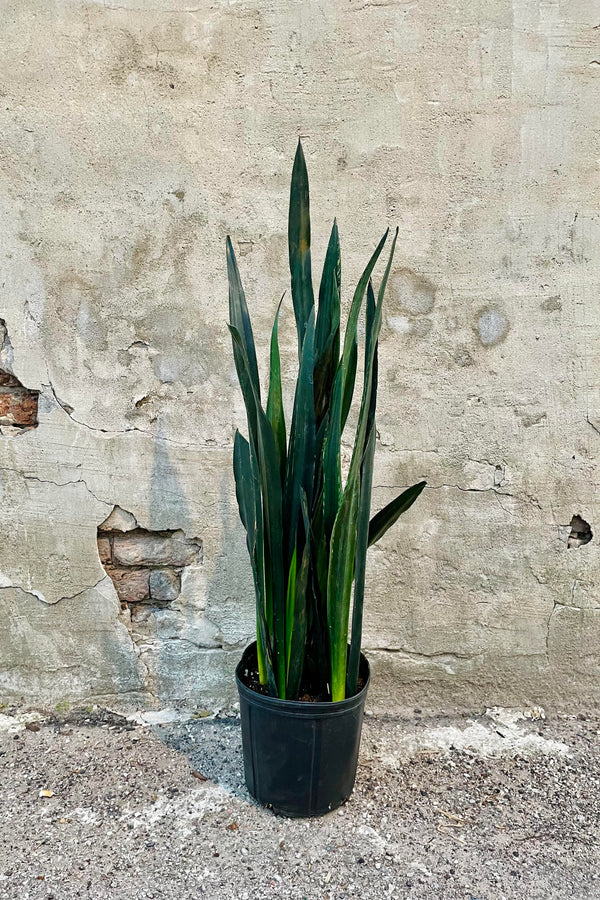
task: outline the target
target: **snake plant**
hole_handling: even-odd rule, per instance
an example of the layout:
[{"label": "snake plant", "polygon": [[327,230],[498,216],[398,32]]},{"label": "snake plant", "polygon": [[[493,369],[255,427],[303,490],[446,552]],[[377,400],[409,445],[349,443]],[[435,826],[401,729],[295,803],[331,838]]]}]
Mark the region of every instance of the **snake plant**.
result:
[{"label": "snake plant", "polygon": [[[306,691],[338,701],[357,692],[367,549],[411,506],[425,486],[424,480],[404,491],[370,520],[373,465],[376,440],[375,413],[377,387],[378,341],[382,318],[382,306],[398,232],[394,235],[387,264],[376,298],[370,277],[389,235],[387,230],[371,257],[354,292],[343,340],[340,328],[341,263],[338,230],[335,220],[326,253],[316,307],[311,272],[309,189],[304,153],[299,141],[291,179],[288,232],[292,296],[298,340],[299,363],[289,436],[285,424],[278,336],[279,306],[273,325],[270,346],[270,371],[266,407],[263,403],[251,322],[231,239],[227,238],[230,325],[235,365],[247,413],[248,440],[236,431],[233,463],[240,517],[246,530],[256,595],[258,677],[272,696],[294,700]],[[347,479],[343,483],[341,459],[342,437],[353,398],[358,357],[357,323],[364,304],[366,325],[362,394]]]}]

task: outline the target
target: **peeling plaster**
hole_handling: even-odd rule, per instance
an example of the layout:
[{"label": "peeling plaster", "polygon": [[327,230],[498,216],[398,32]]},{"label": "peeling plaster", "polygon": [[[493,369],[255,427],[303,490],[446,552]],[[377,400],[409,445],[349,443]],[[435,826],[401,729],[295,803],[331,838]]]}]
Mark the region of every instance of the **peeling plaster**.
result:
[{"label": "peeling plaster", "polygon": [[[594,379],[600,328],[595,301],[600,283],[595,173],[591,168],[600,113],[590,98],[589,61],[598,55],[584,14],[557,8],[541,20],[465,5],[458,34],[453,10],[429,0],[406,7],[401,41],[389,31],[389,0],[317,3],[315,20],[300,34],[285,3],[221,4],[211,8],[171,2],[168,42],[161,39],[165,9],[152,1],[47,7],[24,0],[2,34],[0,61],[6,122],[0,170],[3,245],[0,309],[12,342],[0,351],[21,383],[40,391],[37,429],[0,442],[0,700],[34,696],[38,702],[99,698],[115,704],[221,707],[232,701],[235,659],[254,629],[253,586],[231,478],[231,441],[246,419],[231,362],[223,242],[227,232],[238,242],[260,361],[265,361],[278,292],[288,287],[285,238],[288,179],[298,123],[289,121],[289,109],[299,110],[312,188],[314,259],[324,258],[329,220],[338,212],[344,252],[343,301],[345,305],[381,228],[401,226],[381,343],[374,511],[423,477],[429,489],[370,554],[364,640],[374,651],[373,705],[415,701],[481,706],[500,696],[507,706],[537,699],[551,707],[600,701],[600,548],[596,539],[568,554],[558,531],[576,512],[596,530],[600,399]],[[203,562],[182,573],[180,597],[135,623],[97,561],[97,529],[116,505],[131,512],[142,529],[202,536]],[[290,298],[284,300],[280,334],[284,393],[290,406],[297,351]],[[482,25],[504,34],[485,55],[470,53]],[[538,54],[558,33],[563,36],[562,53]],[[204,109],[201,135],[190,111],[195,102]],[[331,96],[337,92],[346,113],[332,117]],[[263,80],[267,56],[278,100]],[[269,52],[296,35],[283,58]],[[317,70],[331,90],[310,87]],[[391,103],[381,72],[393,74]],[[85,34],[74,56],[71,37]]]}]

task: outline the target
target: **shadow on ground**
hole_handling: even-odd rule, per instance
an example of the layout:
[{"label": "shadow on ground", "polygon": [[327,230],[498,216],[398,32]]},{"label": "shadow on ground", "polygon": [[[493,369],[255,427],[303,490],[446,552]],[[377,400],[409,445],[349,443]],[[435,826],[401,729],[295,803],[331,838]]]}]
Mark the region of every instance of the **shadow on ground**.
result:
[{"label": "shadow on ground", "polygon": [[402,898],[420,900],[599,899],[600,785],[600,720],[592,718],[558,718],[548,723],[534,710],[529,721],[504,710],[469,719],[366,718],[355,794],[343,808],[318,820],[285,820],[251,802],[243,784],[239,721],[234,719],[199,720],[148,728],[98,710],[59,718],[13,711],[0,716],[0,900],[92,900],[158,898],[170,900],[204,897],[216,900],[332,900]]}]

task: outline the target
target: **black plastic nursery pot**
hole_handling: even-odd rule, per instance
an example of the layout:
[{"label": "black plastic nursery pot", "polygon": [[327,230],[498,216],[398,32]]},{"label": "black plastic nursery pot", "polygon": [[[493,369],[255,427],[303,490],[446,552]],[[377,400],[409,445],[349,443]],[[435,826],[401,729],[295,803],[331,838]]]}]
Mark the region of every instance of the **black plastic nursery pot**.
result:
[{"label": "black plastic nursery pot", "polygon": [[249,668],[249,661],[256,653],[255,642],[246,649],[236,670],[236,679],[240,700],[243,754],[246,784],[251,795],[262,805],[271,806],[276,813],[290,817],[311,817],[323,815],[341,805],[352,793],[355,780],[365,702],[371,673],[367,659],[361,653],[360,672],[364,687],[356,695],[336,702],[287,701],[257,693],[243,683],[242,676]]}]

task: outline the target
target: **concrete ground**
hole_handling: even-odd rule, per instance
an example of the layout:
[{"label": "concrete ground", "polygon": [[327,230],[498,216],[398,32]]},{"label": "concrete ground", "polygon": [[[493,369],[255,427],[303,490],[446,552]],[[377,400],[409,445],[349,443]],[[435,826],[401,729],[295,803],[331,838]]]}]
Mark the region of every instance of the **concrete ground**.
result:
[{"label": "concrete ground", "polygon": [[355,794],[342,809],[316,821],[285,820],[252,803],[243,784],[239,722],[236,718],[199,719],[181,723],[138,725],[100,709],[50,717],[5,710],[0,722],[0,900],[100,898],[213,898],[217,900],[384,898],[494,900],[498,898],[600,898],[600,719],[589,717],[544,719],[542,710],[515,711],[493,710],[472,718],[423,718],[418,710],[409,719],[366,717]]}]

